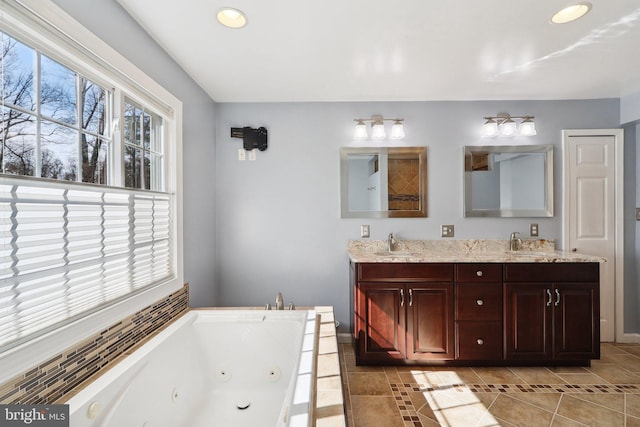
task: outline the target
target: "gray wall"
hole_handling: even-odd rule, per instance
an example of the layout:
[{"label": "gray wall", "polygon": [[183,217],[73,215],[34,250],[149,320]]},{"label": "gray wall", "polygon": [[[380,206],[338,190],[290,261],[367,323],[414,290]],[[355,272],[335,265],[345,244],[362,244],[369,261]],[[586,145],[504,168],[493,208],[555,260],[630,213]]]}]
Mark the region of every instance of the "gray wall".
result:
[{"label": "gray wall", "polygon": [[[529,222],[539,223],[541,238],[558,239],[557,247],[561,247],[561,201],[562,129],[619,127],[619,101],[615,99],[578,101],[432,102],[362,103],[329,103],[217,104],[216,165],[216,276],[220,303],[224,305],[262,305],[273,300],[277,291],[283,292],[285,299],[300,305],[326,304],[335,306],[337,319],[345,326],[350,323],[349,304],[347,240],[359,238],[360,224],[371,224],[372,239],[384,239],[390,231],[401,239],[439,239],[440,224],[454,224],[456,239],[479,238],[506,239],[513,230],[527,236]],[[366,143],[352,141],[355,118],[378,113],[389,117],[404,116],[406,133],[402,145],[427,145],[429,150],[428,171],[428,218],[402,219],[340,219],[339,148],[343,146],[361,146]],[[554,218],[516,219],[462,218],[463,145],[519,143],[555,144],[555,214]],[[479,137],[484,116],[499,112],[535,115],[538,136],[518,139],[484,139]],[[237,126],[266,126],[269,131],[269,149],[258,153],[256,161],[237,161],[237,153],[241,140],[229,138],[229,128]],[[627,315],[636,318],[636,307],[628,307]],[[386,141],[386,146],[399,143]]]},{"label": "gray wall", "polygon": [[215,155],[214,133],[215,104],[208,96],[148,35],[115,0],[88,1],[84,0],[52,0],[59,6],[183,102],[183,158],[184,216],[184,278],[190,285],[190,302],[192,306],[209,306],[217,304],[214,281],[215,234],[214,224],[215,210],[214,197],[211,191],[214,179],[213,166]]},{"label": "gray wall", "polygon": [[[350,322],[348,310],[348,264],[345,250],[348,239],[359,238],[359,224],[371,224],[372,238],[381,239],[392,231],[401,239],[439,239],[439,224],[450,223],[456,225],[456,238],[507,238],[511,231],[527,232],[529,222],[539,222],[542,237],[559,239],[561,230],[561,183],[556,179],[554,219],[491,219],[462,217],[462,146],[466,144],[517,143],[517,141],[481,140],[479,136],[483,116],[500,112],[535,115],[539,134],[526,142],[556,144],[556,177],[561,177],[560,129],[577,128],[614,128],[620,126],[619,100],[562,101],[255,104],[215,104],[114,0],[52,0],[184,102],[184,248],[185,280],[191,283],[191,306],[220,305],[259,305],[273,301],[276,291],[282,291],[286,299],[299,305],[327,304],[335,306],[337,317],[344,325]],[[339,146],[359,146],[352,140],[353,118],[376,114],[406,117],[406,137],[402,145],[429,145],[429,217],[425,219],[396,219],[374,220],[340,219],[339,192]],[[640,251],[633,233],[627,233],[625,322],[627,331],[638,331],[638,277],[635,268]],[[257,161],[238,162],[237,155],[241,140],[229,138],[229,126],[266,126],[269,130],[269,150],[257,153]],[[636,135],[625,139],[625,222],[632,230],[636,187]]]}]

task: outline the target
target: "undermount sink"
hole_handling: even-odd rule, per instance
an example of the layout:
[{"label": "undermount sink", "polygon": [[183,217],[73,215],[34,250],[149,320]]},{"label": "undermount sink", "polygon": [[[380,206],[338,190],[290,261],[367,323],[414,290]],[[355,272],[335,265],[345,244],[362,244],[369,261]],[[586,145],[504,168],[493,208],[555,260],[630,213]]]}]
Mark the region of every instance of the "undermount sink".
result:
[{"label": "undermount sink", "polygon": [[385,251],[379,251],[381,252],[376,252],[373,254],[377,256],[392,257],[416,257],[422,255],[418,252],[412,252],[392,251],[393,252]]}]

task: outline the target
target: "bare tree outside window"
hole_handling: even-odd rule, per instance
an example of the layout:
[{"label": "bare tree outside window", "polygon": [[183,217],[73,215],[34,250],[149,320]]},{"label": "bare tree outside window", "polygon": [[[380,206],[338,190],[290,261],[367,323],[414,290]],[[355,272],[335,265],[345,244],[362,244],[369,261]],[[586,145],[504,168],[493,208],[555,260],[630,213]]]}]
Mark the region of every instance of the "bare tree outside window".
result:
[{"label": "bare tree outside window", "polygon": [[[111,97],[110,92],[65,66],[12,38],[6,34],[0,33],[2,43],[1,72],[2,78],[2,95],[0,133],[0,164],[2,173],[20,175],[35,176],[52,179],[107,184],[107,156],[110,141],[107,133],[107,106]],[[35,93],[35,81],[39,82],[39,93]]]}]

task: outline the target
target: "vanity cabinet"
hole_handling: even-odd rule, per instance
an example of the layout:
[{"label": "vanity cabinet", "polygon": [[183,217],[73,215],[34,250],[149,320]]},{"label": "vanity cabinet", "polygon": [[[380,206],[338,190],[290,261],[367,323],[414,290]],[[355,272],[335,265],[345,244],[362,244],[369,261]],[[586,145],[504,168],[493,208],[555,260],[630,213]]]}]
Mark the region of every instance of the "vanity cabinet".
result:
[{"label": "vanity cabinet", "polygon": [[372,263],[356,264],[354,294],[354,332],[357,343],[357,363],[395,362],[454,359],[453,304],[453,264]]},{"label": "vanity cabinet", "polygon": [[597,263],[521,264],[505,265],[505,340],[507,360],[555,360],[598,359],[600,351],[599,322],[599,267]]},{"label": "vanity cabinet", "polygon": [[353,331],[356,342],[356,364],[386,364],[517,365],[583,365],[599,357],[599,265],[595,262],[537,263],[395,263],[353,263],[351,272],[352,300],[354,314]]}]

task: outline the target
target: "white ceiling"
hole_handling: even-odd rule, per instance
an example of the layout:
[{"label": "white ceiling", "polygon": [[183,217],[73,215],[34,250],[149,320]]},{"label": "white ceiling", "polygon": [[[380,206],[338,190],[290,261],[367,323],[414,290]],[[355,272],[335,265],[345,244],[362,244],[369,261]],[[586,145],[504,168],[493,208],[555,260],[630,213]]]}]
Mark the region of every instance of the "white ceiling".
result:
[{"label": "white ceiling", "polygon": [[[262,1],[250,0],[117,0],[216,102],[333,101],[387,101],[617,98],[640,90],[640,0],[590,0],[594,7],[585,17],[565,25],[550,24],[550,17],[570,0],[325,0],[321,1],[287,0]],[[216,11],[223,6],[232,6],[245,12],[249,23],[242,29],[226,29],[215,20]]]}]

